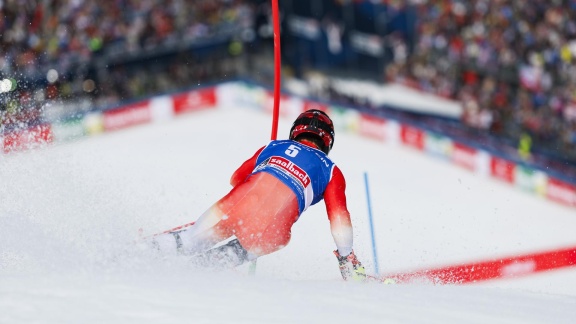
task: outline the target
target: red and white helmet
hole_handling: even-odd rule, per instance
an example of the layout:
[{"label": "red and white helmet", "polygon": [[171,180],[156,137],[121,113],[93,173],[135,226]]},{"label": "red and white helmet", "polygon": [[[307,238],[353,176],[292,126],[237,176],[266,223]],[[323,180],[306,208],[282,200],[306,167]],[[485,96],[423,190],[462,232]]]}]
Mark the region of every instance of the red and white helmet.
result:
[{"label": "red and white helmet", "polygon": [[320,138],[323,144],[320,149],[327,154],[329,153],[333,146],[335,134],[334,129],[333,122],[325,112],[315,109],[311,109],[299,115],[291,127],[289,139],[294,140],[300,135],[305,134],[311,134]]}]

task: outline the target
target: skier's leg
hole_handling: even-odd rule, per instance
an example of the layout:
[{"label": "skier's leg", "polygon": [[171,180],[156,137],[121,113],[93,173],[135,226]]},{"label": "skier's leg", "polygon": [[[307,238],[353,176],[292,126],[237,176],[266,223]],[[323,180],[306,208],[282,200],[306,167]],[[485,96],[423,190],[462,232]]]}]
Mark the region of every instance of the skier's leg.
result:
[{"label": "skier's leg", "polygon": [[218,223],[222,217],[222,213],[218,207],[218,203],[216,203],[200,216],[194,224],[183,229],[164,233],[153,237],[152,243],[156,248],[164,253],[195,254],[199,252],[206,251],[219,242],[225,240],[229,236],[219,235],[223,232],[215,233],[213,229],[214,225]]},{"label": "skier's leg", "polygon": [[230,213],[240,214],[244,215],[249,211],[255,208],[255,204],[246,204],[246,200],[250,200],[252,189],[254,182],[247,182],[233,188],[227,195],[223,197],[202,214],[193,225],[182,230],[170,232],[165,235],[160,235],[156,240],[162,251],[167,250],[172,251],[177,250],[181,253],[188,254],[195,254],[206,251],[218,243],[223,241],[231,237],[235,234],[235,227],[236,223],[227,222]]},{"label": "skier's leg", "polygon": [[[173,251],[179,251],[186,254],[198,254],[208,250],[218,243],[236,235],[237,241],[232,244],[242,249],[231,249],[240,260],[252,260],[260,256],[274,252],[288,244],[291,235],[290,231],[292,224],[298,219],[298,203],[292,191],[279,180],[270,175],[262,173],[251,177],[244,183],[235,187],[225,196],[199,217],[195,224],[180,231],[174,231],[157,238],[159,245],[166,246]],[[219,251],[216,247],[211,253],[219,253],[231,246],[223,245]],[[245,256],[242,250],[246,250]]]},{"label": "skier's leg", "polygon": [[233,239],[225,244],[209,250],[194,257],[194,262],[199,265],[207,267],[218,268],[229,268],[238,266],[248,261],[256,258],[256,256],[250,254],[247,250],[243,248],[238,239]]},{"label": "skier's leg", "polygon": [[291,227],[298,218],[298,203],[296,197],[290,188],[274,177],[264,172],[250,177],[248,181],[237,187],[231,196],[222,200],[222,211],[226,216],[214,226],[214,231],[223,235],[235,235],[242,247],[246,249],[251,259],[276,251],[288,244],[291,234]]},{"label": "skier's leg", "polygon": [[271,224],[263,231],[256,236],[248,238],[245,238],[243,244],[250,255],[253,256],[252,259],[275,252],[285,247],[289,242],[291,238],[291,229],[292,223],[279,223],[281,222]]}]

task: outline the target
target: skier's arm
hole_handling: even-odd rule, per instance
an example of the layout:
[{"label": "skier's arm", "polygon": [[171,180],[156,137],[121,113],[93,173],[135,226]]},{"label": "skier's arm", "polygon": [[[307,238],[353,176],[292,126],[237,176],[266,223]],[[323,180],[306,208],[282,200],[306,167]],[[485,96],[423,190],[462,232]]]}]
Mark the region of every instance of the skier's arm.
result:
[{"label": "skier's arm", "polygon": [[332,177],[324,193],[324,197],[332,235],[340,254],[345,255],[349,254],[352,250],[353,240],[353,231],[349,212],[347,208],[345,191],[346,187],[345,177],[337,166],[334,168]]},{"label": "skier's arm", "polygon": [[357,259],[353,251],[353,231],[349,212],[347,208],[345,191],[346,187],[345,179],[339,168],[335,166],[333,172],[332,177],[324,193],[324,198],[333,238],[338,249],[334,252],[338,260],[340,269],[343,279],[364,280],[366,276],[364,267]]},{"label": "skier's arm", "polygon": [[249,159],[244,162],[233,174],[230,180],[230,184],[234,187],[239,184],[245,181],[247,177],[251,174],[255,167],[257,158],[264,148],[262,147]]}]

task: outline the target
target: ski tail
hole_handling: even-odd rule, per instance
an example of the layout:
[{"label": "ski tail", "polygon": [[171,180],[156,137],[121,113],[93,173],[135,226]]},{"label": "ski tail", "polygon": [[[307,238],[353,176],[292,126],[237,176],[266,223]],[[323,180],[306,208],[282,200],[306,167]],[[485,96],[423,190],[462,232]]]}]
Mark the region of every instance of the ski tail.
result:
[{"label": "ski tail", "polygon": [[157,233],[145,236],[143,234],[143,229],[141,228],[140,227],[139,232],[141,239],[148,239],[156,237],[160,235],[178,232],[182,231],[194,225],[195,223],[196,222],[192,222],[185,224]]}]

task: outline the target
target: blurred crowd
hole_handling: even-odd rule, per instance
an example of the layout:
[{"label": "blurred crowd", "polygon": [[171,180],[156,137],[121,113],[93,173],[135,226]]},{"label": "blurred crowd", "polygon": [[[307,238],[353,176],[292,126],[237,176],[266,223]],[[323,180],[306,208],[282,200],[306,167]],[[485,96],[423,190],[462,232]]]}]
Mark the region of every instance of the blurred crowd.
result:
[{"label": "blurred crowd", "polygon": [[543,148],[576,160],[576,0],[533,0],[529,1],[509,0],[430,0],[418,2],[417,40],[412,56],[398,59],[388,66],[385,73],[389,81],[400,82],[438,95],[456,99],[462,103],[464,111],[463,122],[474,129],[514,140],[528,137],[536,148]]},{"label": "blurred crowd", "polygon": [[[110,105],[148,94],[168,91],[176,88],[232,76],[237,65],[230,61],[240,49],[238,43],[232,43],[239,32],[250,27],[253,23],[252,8],[243,0],[112,0],[103,2],[94,0],[2,0],[0,4],[0,79],[9,78],[15,82],[15,92],[0,94],[0,118],[5,129],[31,119],[31,111],[38,110],[48,101],[89,101],[92,106]],[[222,55],[193,55],[189,49],[199,42],[216,40],[230,40]]]}]

